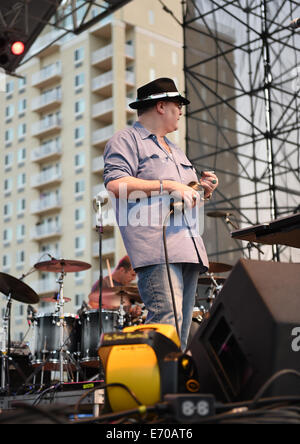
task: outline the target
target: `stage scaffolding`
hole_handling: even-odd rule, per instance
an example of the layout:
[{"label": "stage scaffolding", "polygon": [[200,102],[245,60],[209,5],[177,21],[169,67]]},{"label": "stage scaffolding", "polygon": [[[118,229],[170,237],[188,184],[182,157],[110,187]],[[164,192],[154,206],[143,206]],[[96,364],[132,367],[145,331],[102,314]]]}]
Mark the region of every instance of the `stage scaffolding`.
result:
[{"label": "stage scaffolding", "polygon": [[186,119],[187,133],[187,154],[197,170],[214,170],[221,180],[213,200],[205,208],[206,215],[213,212],[230,213],[228,217],[205,217],[209,224],[204,231],[204,238],[208,246],[210,258],[232,261],[241,255],[264,260],[295,260],[297,251],[287,247],[260,246],[260,250],[244,242],[231,239],[229,231],[234,230],[233,225],[242,228],[271,221],[300,211],[299,95],[300,79],[299,47],[300,43],[299,30],[291,28],[290,23],[300,15],[299,2],[290,0],[241,0],[237,1],[209,0],[188,0],[183,3],[183,25],[185,46],[184,67],[187,97],[191,100]]}]

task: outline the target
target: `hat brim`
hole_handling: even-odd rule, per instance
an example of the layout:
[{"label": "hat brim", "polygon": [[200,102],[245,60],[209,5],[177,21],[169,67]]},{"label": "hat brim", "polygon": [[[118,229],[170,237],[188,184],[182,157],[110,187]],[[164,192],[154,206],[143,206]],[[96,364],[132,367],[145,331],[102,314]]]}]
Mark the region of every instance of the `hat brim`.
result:
[{"label": "hat brim", "polygon": [[129,104],[128,106],[133,109],[141,109],[149,106],[153,104],[153,105],[157,102],[162,101],[166,101],[179,102],[183,105],[187,105],[190,104],[190,101],[184,97],[179,94],[178,96],[161,98],[153,99],[138,100]]}]

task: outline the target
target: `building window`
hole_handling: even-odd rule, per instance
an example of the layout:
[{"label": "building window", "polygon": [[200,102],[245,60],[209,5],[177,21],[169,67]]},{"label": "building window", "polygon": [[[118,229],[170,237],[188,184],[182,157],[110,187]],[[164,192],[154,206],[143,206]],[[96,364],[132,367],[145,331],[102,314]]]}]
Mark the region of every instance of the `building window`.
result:
[{"label": "building window", "polygon": [[14,133],[13,128],[10,128],[5,131],[5,143],[6,145],[12,143],[14,137]]},{"label": "building window", "polygon": [[81,48],[77,48],[74,52],[74,60],[75,64],[79,63],[79,62],[83,61],[84,57],[84,49],[82,46]]},{"label": "building window", "polygon": [[75,141],[76,142],[80,141],[84,139],[85,129],[84,131],[84,126],[82,125],[77,127],[76,127],[74,131],[74,135]]},{"label": "building window", "polygon": [[84,99],[81,99],[75,102],[75,116],[77,116],[83,114],[85,110],[85,103]]},{"label": "building window", "polygon": [[5,195],[6,193],[10,193],[12,190],[12,178],[6,178],[4,181],[4,191]]},{"label": "building window", "polygon": [[79,153],[77,154],[76,154],[74,159],[75,165],[75,170],[83,168],[85,164],[85,153]]},{"label": "building window", "polygon": [[23,164],[26,159],[26,148],[22,148],[18,150],[17,156],[17,160],[18,164]]},{"label": "building window", "polygon": [[4,160],[4,164],[6,169],[10,168],[12,166],[13,162],[13,153],[9,153],[5,155]]},{"label": "building window", "polygon": [[23,266],[23,265],[25,261],[25,252],[22,250],[18,250],[16,253],[16,265],[19,266]]},{"label": "building window", "polygon": [[85,219],[85,209],[86,208],[83,207],[75,209],[75,224],[81,224]]},{"label": "building window", "polygon": [[18,82],[18,86],[20,92],[21,91],[25,89],[27,83],[27,79],[25,75],[23,78],[19,78]]},{"label": "building window", "polygon": [[18,199],[17,204],[17,214],[20,215],[24,213],[26,208],[26,201],[23,197],[22,199]]},{"label": "building window", "polygon": [[80,180],[75,182],[75,194],[80,194],[84,193],[85,189],[85,182],[84,180]]},{"label": "building window", "polygon": [[155,16],[154,11],[150,10],[148,12],[148,21],[150,25],[154,25],[155,21]]},{"label": "building window", "polygon": [[12,94],[14,90],[14,82],[13,80],[8,82],[7,81],[6,88],[6,94]]},{"label": "building window", "polygon": [[6,121],[12,118],[14,114],[14,106],[15,105],[11,104],[7,106],[6,105],[5,114]]},{"label": "building window", "polygon": [[85,236],[79,236],[75,237],[75,252],[84,251],[85,247]]},{"label": "building window", "polygon": [[9,244],[12,240],[12,229],[10,228],[6,228],[8,229],[4,229],[3,234],[3,243],[5,244]]},{"label": "building window", "polygon": [[21,99],[20,101],[19,99],[18,106],[18,114],[21,115],[25,113],[27,106],[27,100],[25,99]]},{"label": "building window", "polygon": [[18,226],[17,224],[16,233],[16,237],[17,241],[21,241],[22,240],[25,238],[25,231],[26,229],[24,224],[19,224]]},{"label": "building window", "polygon": [[3,208],[3,213],[5,218],[11,217],[12,216],[13,206],[12,208],[12,203],[10,202],[8,203],[6,203]]},{"label": "building window", "polygon": [[25,123],[21,123],[23,124],[19,124],[18,129],[18,140],[22,140],[26,135],[26,132],[27,128]]},{"label": "building window", "polygon": [[85,79],[85,75],[84,73],[80,73],[75,76],[75,88],[76,90],[82,88],[84,85]]},{"label": "building window", "polygon": [[17,186],[18,190],[23,189],[25,187],[26,183],[26,174],[24,173],[20,173],[17,178]]}]

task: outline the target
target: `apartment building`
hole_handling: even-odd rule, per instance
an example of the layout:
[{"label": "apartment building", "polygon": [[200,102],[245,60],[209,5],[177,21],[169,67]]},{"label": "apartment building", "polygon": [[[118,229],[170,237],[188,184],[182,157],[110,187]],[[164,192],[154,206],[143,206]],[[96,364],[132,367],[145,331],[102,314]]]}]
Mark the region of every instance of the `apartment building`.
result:
[{"label": "apartment building", "polygon": [[[136,118],[136,113],[127,106],[135,98],[137,87],[160,76],[167,76],[174,79],[180,91],[184,91],[182,29],[170,14],[164,12],[158,0],[133,0],[132,2],[78,36],[69,35],[50,44],[61,31],[48,27],[35,43],[34,50],[39,52],[22,65],[18,71],[20,78],[7,76],[6,91],[1,93],[1,111],[0,126],[2,159],[1,168],[2,192],[0,196],[2,212],[0,219],[0,232],[2,236],[1,261],[1,271],[17,278],[24,276],[24,282],[34,289],[40,298],[40,303],[34,307],[41,313],[54,311],[56,305],[42,300],[55,296],[58,286],[56,272],[38,271],[33,267],[37,263],[50,260],[50,256],[89,263],[92,268],[76,273],[68,273],[64,278],[64,297],[70,299],[64,306],[65,313],[75,313],[87,297],[92,285],[99,275],[99,237],[95,228],[96,218],[92,203],[93,197],[100,191],[105,192],[103,181],[103,151],[106,143],[115,131],[132,124]],[[104,275],[109,265],[112,269],[125,252],[118,228],[113,225],[105,225],[102,242]],[[12,319],[12,340],[29,339],[26,317],[26,304],[13,300]],[[181,20],[181,0],[164,0],[177,18]],[[174,141],[184,148],[185,135],[184,122],[182,118],[180,130],[172,136]],[[6,306],[6,298],[2,295],[0,305],[2,319]]]}]

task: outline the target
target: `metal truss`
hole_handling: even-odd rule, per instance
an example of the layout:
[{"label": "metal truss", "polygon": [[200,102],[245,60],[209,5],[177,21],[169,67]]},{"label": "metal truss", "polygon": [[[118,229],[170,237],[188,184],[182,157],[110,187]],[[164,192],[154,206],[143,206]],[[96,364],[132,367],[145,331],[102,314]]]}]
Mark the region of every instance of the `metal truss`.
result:
[{"label": "metal truss", "polygon": [[[187,114],[187,154],[197,170],[214,170],[219,177],[220,183],[213,201],[206,206],[206,212],[214,217],[209,236],[218,231],[223,220],[229,232],[236,226],[241,228],[264,223],[299,211],[300,181],[300,159],[299,146],[300,134],[299,111],[300,70],[299,53],[300,38],[297,29],[291,28],[291,21],[300,15],[299,2],[290,0],[186,0],[183,9],[184,18],[183,22],[185,46],[184,68],[186,84],[186,93],[191,102]],[[292,260],[295,250],[282,246],[260,246],[259,249],[231,239],[228,231],[227,245],[210,253],[214,257],[226,259],[229,253],[237,255],[243,252],[247,256],[263,259]]]},{"label": "metal truss", "polygon": [[[32,58],[36,56],[41,52],[50,47],[55,43],[69,35],[78,35],[85,31],[95,24],[131,1],[132,0],[47,0],[43,1],[51,3],[57,2],[56,10],[52,17],[44,22],[44,26],[47,24],[54,31],[48,33],[48,40],[41,46],[40,42],[36,45],[34,45],[24,60],[20,65],[27,62]],[[33,0],[22,0],[25,3]],[[43,22],[42,17],[39,21]]]}]

